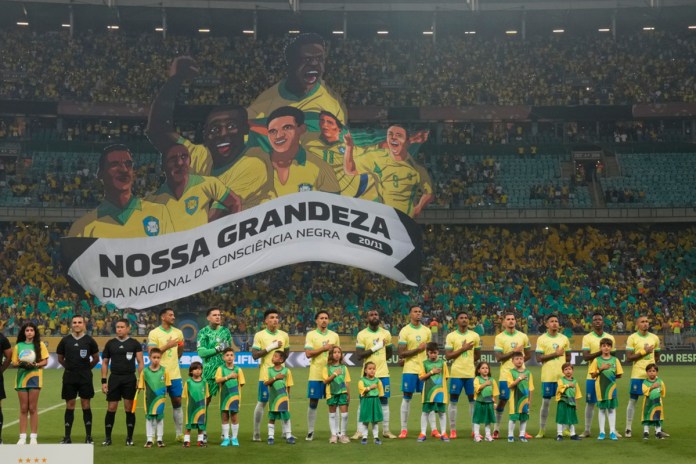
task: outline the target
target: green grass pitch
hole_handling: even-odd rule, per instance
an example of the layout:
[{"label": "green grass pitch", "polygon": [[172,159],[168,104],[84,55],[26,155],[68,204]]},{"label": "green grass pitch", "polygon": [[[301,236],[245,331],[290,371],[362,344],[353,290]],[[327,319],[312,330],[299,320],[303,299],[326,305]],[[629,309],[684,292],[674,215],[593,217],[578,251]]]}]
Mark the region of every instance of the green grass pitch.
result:
[{"label": "green grass pitch", "polygon": [[[555,406],[552,402],[545,439],[534,439],[527,443],[508,443],[504,440],[476,443],[471,440],[466,402],[461,403],[457,431],[460,438],[446,443],[430,438],[424,443],[417,443],[416,439],[420,425],[420,398],[413,399],[409,423],[409,437],[404,440],[385,440],[382,446],[369,445],[363,446],[358,443],[329,445],[328,413],[325,402],[321,402],[318,410],[315,438],[313,442],[305,442],[307,401],[305,397],[308,369],[292,369],[296,383],[291,393],[291,403],[293,434],[299,439],[294,447],[279,439],[280,427],[276,433],[276,444],[272,447],[265,444],[266,430],[265,420],[262,426],[262,443],[251,443],[252,417],[256,396],[257,369],[245,369],[248,385],[244,388],[240,418],[240,448],[220,448],[220,418],[216,412],[217,402],[211,404],[209,423],[209,447],[202,449],[197,448],[183,449],[174,440],[174,427],[169,406],[165,413],[165,449],[143,449],[145,429],[142,411],[139,407],[135,439],[136,447],[125,447],[125,427],[122,406],[117,414],[113,446],[106,448],[100,446],[103,436],[105,401],[97,385],[99,374],[95,371],[95,389],[98,393],[93,401],[95,452],[95,462],[99,464],[124,463],[132,464],[160,462],[223,462],[227,460],[248,463],[283,461],[289,463],[317,463],[329,461],[333,464],[351,463],[368,460],[382,462],[429,463],[437,459],[465,459],[521,460],[525,462],[551,462],[563,460],[577,462],[644,463],[648,462],[691,463],[696,455],[695,425],[696,397],[693,393],[692,382],[696,375],[696,367],[662,366],[660,373],[667,386],[665,429],[671,434],[671,439],[643,441],[639,407],[633,424],[634,438],[600,442],[593,438],[577,442],[555,442]],[[60,399],[60,379],[63,371],[46,370],[40,401],[39,443],[58,443],[63,435],[63,403]],[[3,437],[5,443],[14,443],[17,438],[17,396],[11,388],[14,372],[10,370],[5,373],[5,382],[8,398],[2,402],[5,421]],[[400,371],[392,368],[391,430],[398,434],[401,397],[399,389]],[[626,378],[619,381],[619,402],[617,426],[621,433],[625,428],[625,410],[629,382]],[[79,409],[74,416],[73,441],[78,443],[84,441],[84,427]],[[538,432],[539,395],[535,395],[528,432],[534,435]],[[357,403],[354,399],[350,407],[349,430],[351,435],[355,431]],[[357,396],[356,382],[360,374],[359,369],[351,369],[353,394]],[[576,376],[584,391],[585,366],[576,369]],[[584,405],[581,401],[577,412],[581,423],[578,428],[582,432]],[[535,379],[539,379],[539,368],[533,368]],[[597,428],[596,419],[592,431],[596,438]],[[3,450],[0,445],[0,463]]]}]

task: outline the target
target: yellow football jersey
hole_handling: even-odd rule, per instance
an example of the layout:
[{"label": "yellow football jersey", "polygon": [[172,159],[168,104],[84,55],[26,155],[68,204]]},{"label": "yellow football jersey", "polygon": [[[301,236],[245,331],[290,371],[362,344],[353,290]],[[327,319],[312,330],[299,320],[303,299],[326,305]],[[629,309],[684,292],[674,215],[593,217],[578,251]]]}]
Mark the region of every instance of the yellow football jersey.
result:
[{"label": "yellow football jersey", "polygon": [[447,335],[445,343],[445,351],[455,351],[460,349],[463,344],[473,342],[473,349],[466,351],[453,360],[451,368],[451,376],[454,378],[475,378],[474,350],[481,350],[480,336],[474,331],[468,330],[464,333],[459,332],[459,330],[455,330]]},{"label": "yellow football jersey", "polygon": [[[535,352],[545,356],[556,352],[559,347],[562,347],[566,353],[570,351],[570,343],[568,339],[565,335],[558,333],[555,337],[551,337],[547,332],[537,338],[537,344]],[[565,363],[565,355],[543,362],[541,372],[541,382],[557,382],[563,375],[561,366]]]},{"label": "yellow football jersey", "polygon": [[[183,344],[184,338],[182,331],[174,327],[170,327],[167,331],[161,325],[151,331],[148,336],[148,346],[161,348],[168,343],[171,338]],[[181,377],[177,347],[173,347],[162,353],[161,364],[165,369],[168,374],[170,379],[180,379]]]},{"label": "yellow football jersey", "polygon": [[[398,345],[405,346],[407,350],[411,350],[415,349],[422,343],[427,343],[431,341],[431,330],[422,324],[417,327],[409,324],[400,330]],[[425,350],[409,358],[405,361],[402,373],[419,374],[423,361],[427,359],[427,354]]]},{"label": "yellow football jersey", "polygon": [[[510,353],[517,347],[522,346],[524,350],[530,349],[531,345],[527,336],[528,335],[516,330],[512,335],[506,331],[501,332],[495,337],[494,346],[494,351],[506,354]],[[508,372],[514,367],[511,358],[501,364],[499,380],[503,381],[505,380]]]},{"label": "yellow football jersey", "polygon": [[147,197],[148,201],[164,205],[167,209],[174,224],[175,231],[182,231],[191,229],[208,223],[208,213],[213,201],[222,202],[230,195],[230,190],[219,180],[213,177],[190,174],[183,195],[178,200],[166,182],[157,191]]},{"label": "yellow football jersey", "polygon": [[293,160],[289,169],[289,177],[285,183],[281,183],[277,171],[274,170],[274,188],[275,192],[278,197],[304,191],[320,191],[332,193],[340,193],[340,187],[333,170],[325,161],[312,157],[308,157],[304,149],[301,146],[299,151]]},{"label": "yellow football jersey", "polygon": [[649,332],[643,337],[639,332],[635,332],[628,337],[626,344],[626,351],[632,354],[640,350],[644,350],[645,345],[653,346],[655,350],[637,361],[633,362],[631,373],[631,379],[643,379],[647,378],[646,367],[650,364],[656,362],[655,354],[660,352],[660,341],[658,336]]},{"label": "yellow football jersey", "polygon": [[391,206],[413,217],[419,188],[424,194],[430,194],[434,192],[432,181],[426,169],[414,161],[410,156],[405,161],[396,161],[387,149],[380,149],[366,152],[361,155],[354,156],[355,165],[358,172],[365,173],[374,173],[378,193],[384,204]]},{"label": "yellow football jersey", "polygon": [[[340,346],[340,340],[338,335],[335,331],[327,330],[324,334],[318,330],[313,330],[306,335],[304,350],[315,350],[320,348],[329,344]],[[320,354],[310,359],[310,367],[308,380],[313,381],[323,381],[323,369],[327,366],[329,351]]]},{"label": "yellow football jersey", "polygon": [[74,222],[69,231],[68,236],[73,237],[122,238],[151,237],[174,232],[172,221],[168,211],[163,205],[134,197],[133,196],[125,208],[120,208],[105,200],[96,208]]},{"label": "yellow football jersey", "polygon": [[[256,333],[253,340],[253,349],[264,350],[275,340],[281,341],[284,345],[279,349],[284,351],[290,348],[290,340],[288,334],[282,330],[278,330],[275,332],[271,332],[267,329],[265,329]],[[260,369],[259,381],[263,381],[268,380],[268,368],[273,366],[272,360],[273,350],[262,357],[259,367]]]},{"label": "yellow football jersey", "polygon": [[369,350],[380,342],[386,339],[389,343],[363,360],[363,366],[368,362],[374,362],[376,369],[376,377],[389,377],[389,371],[387,361],[387,348],[391,343],[392,337],[389,331],[381,327],[376,331],[372,331],[369,327],[359,332],[356,339],[356,348]]},{"label": "yellow football jersey", "polygon": [[[600,351],[600,342],[602,338],[609,338],[612,342],[612,352],[616,347],[616,342],[614,338],[611,334],[605,332],[600,336],[598,335],[593,331],[583,337],[581,347],[583,351],[588,351],[591,355]],[[592,379],[592,378],[588,370],[587,379]]]}]

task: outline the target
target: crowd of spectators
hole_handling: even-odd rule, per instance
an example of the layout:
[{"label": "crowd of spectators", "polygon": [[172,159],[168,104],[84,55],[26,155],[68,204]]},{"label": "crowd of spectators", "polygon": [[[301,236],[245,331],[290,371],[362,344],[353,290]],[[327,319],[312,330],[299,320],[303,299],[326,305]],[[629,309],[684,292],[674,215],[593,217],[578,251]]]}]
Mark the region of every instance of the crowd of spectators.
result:
[{"label": "crowd of spectators", "polygon": [[[613,226],[615,227],[520,226],[514,227],[427,226],[424,230],[425,257],[421,286],[415,289],[363,270],[323,263],[310,263],[286,267],[239,280],[172,303],[179,313],[203,314],[213,304],[221,307],[230,330],[237,335],[239,344],[248,342],[249,335],[262,328],[262,311],[271,305],[282,309],[284,330],[300,335],[314,327],[314,313],[323,308],[331,314],[331,329],[354,336],[364,326],[363,313],[368,307],[381,309],[385,326],[395,334],[405,322],[410,304],[422,305],[428,321],[437,321],[444,333],[453,327],[453,315],[462,308],[473,313],[472,327],[484,335],[498,332],[501,313],[509,308],[518,311],[523,329],[532,335],[540,332],[545,314],[558,313],[569,337],[588,331],[593,311],[604,311],[611,333],[633,332],[635,316],[642,313],[650,314],[655,332],[661,332],[679,320],[687,331],[696,319],[696,228],[692,225]],[[62,334],[69,330],[69,317],[76,312],[87,314],[89,330],[97,335],[112,335],[116,318],[124,316],[133,320],[133,335],[142,335],[157,325],[156,310],[119,310],[88,295],[77,295],[69,286],[60,265],[58,239],[67,229],[57,225],[3,223],[0,227],[0,331],[13,335],[24,320],[35,320],[43,334]]]},{"label": "crowd of spectators", "polygon": [[614,188],[606,189],[604,194],[606,203],[640,203],[644,202],[646,194],[644,190],[626,187],[624,188]]},{"label": "crowd of spectators", "polygon": [[[399,40],[387,38],[331,40],[326,77],[328,84],[340,93],[348,105],[435,106],[484,104],[503,105],[549,105],[628,104],[643,102],[696,102],[696,42],[688,37],[669,32],[652,31],[620,36],[614,41],[603,35],[567,37],[503,37],[498,39],[441,37],[436,44],[429,40]],[[245,105],[283,76],[285,64],[282,58],[285,40],[276,38],[184,37],[168,36],[165,40],[158,34],[130,35],[120,30],[109,33],[80,32],[72,39],[66,31],[39,33],[26,30],[0,30],[0,49],[4,50],[0,86],[0,99],[10,99],[148,104],[166,79],[170,61],[178,55],[191,55],[199,62],[201,77],[182,88],[180,102],[188,105],[237,103]]]}]

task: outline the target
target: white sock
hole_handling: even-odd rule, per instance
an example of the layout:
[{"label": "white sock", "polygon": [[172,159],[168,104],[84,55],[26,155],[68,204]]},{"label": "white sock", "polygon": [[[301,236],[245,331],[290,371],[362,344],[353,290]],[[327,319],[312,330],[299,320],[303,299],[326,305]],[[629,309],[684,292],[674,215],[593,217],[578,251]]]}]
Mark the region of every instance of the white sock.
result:
[{"label": "white sock", "polygon": [[232,432],[232,436],[233,438],[237,438],[238,436],[239,424],[232,424],[231,426]]},{"label": "white sock", "polygon": [[485,436],[487,437],[491,437],[491,434],[490,425],[486,424],[485,427]]},{"label": "white sock", "polygon": [[260,427],[264,409],[266,404],[258,401],[254,410],[254,426],[253,433],[255,437],[260,436]]},{"label": "white sock", "polygon": [[542,398],[542,404],[540,410],[540,431],[544,432],[548,416],[551,399],[549,398]]},{"label": "white sock", "polygon": [[422,412],[421,417],[421,429],[420,433],[424,435],[426,434],[428,423],[428,413],[424,412]]},{"label": "white sock", "polygon": [[274,438],[275,432],[275,424],[269,423],[268,426],[268,437],[270,438]]},{"label": "white sock", "polygon": [[[357,418],[356,416],[357,422],[357,430],[359,434],[361,430],[361,429],[360,414],[360,405],[358,402]],[[383,410],[384,412],[384,407]]]},{"label": "white sock", "polygon": [[20,433],[19,435],[19,439],[22,440],[26,440],[27,436],[27,434],[25,433]]},{"label": "white sock", "polygon": [[410,399],[404,398],[402,400],[400,413],[401,417],[401,430],[407,430],[408,426],[408,421],[410,409]]},{"label": "white sock", "polygon": [[562,435],[563,431],[563,424],[557,424],[557,435]]},{"label": "white sock", "polygon": [[527,421],[520,421],[520,437],[524,437],[526,434],[526,429]]},{"label": "white sock", "polygon": [[605,425],[607,413],[607,410],[600,408],[598,408],[599,428],[600,433],[604,434],[605,432]]},{"label": "white sock", "polygon": [[347,436],[348,434],[347,430],[348,420],[348,412],[344,412],[346,413],[340,413],[340,421],[341,425],[340,427],[339,434]]},{"label": "white sock", "polygon": [[442,434],[446,433],[447,422],[447,418],[446,413],[442,412],[444,413],[438,413],[439,418],[440,428],[439,432]]},{"label": "white sock", "polygon": [[173,409],[173,415],[175,426],[175,435],[179,437],[182,433],[183,429],[183,409],[181,407]]},{"label": "white sock", "polygon": [[190,433],[186,433],[184,436],[184,443],[190,442]]},{"label": "white sock", "polygon": [[514,437],[515,423],[514,421],[510,420],[508,424],[508,437]]},{"label": "white sock", "polygon": [[594,420],[595,404],[588,404],[590,403],[586,404],[585,413],[585,432],[590,433],[591,427],[592,424]]},{"label": "white sock", "polygon": [[434,412],[430,412],[428,415],[428,419],[431,430],[436,430],[437,428],[435,414]]},{"label": "white sock", "polygon": [[661,433],[662,432],[662,428],[661,425],[657,425],[655,428],[655,432],[657,433]]},{"label": "white sock", "polygon": [[450,430],[456,430],[457,408],[458,403],[450,402],[448,406],[448,410],[450,426]]},{"label": "white sock", "polygon": [[378,423],[374,423],[372,428],[373,436],[374,439],[378,439],[379,437],[379,425]]},{"label": "white sock", "polygon": [[290,419],[286,421],[283,421],[283,428],[284,434],[286,439],[291,437],[292,436],[291,427],[291,421]]},{"label": "white sock", "polygon": [[480,435],[480,424],[473,424],[473,427],[474,437],[476,437]]},{"label": "white sock", "polygon": [[197,440],[200,442],[202,442],[204,439],[204,433],[201,432],[199,433],[198,434]]},{"label": "white sock", "polygon": [[645,425],[643,429],[644,433],[649,433],[649,426],[647,425]]},{"label": "white sock", "polygon": [[610,433],[615,433],[616,431],[616,409],[610,409],[608,412],[610,431]]},{"label": "white sock", "polygon": [[336,413],[329,412],[329,420],[330,432],[332,436],[338,435],[337,430],[336,417]]},{"label": "white sock", "polygon": [[147,441],[152,442],[156,426],[156,420],[152,419],[146,419],[146,433]]},{"label": "white sock", "polygon": [[366,439],[368,435],[368,424],[366,423],[359,423],[359,432],[360,432],[363,439]]},{"label": "white sock", "polygon": [[499,431],[500,424],[502,420],[503,412],[504,411],[500,411],[496,410],[495,412],[496,422],[494,426],[494,430],[497,431]]},{"label": "white sock", "polygon": [[[386,404],[382,404],[381,407],[383,416],[382,429],[384,433],[390,432],[389,431],[390,409],[388,403]],[[359,413],[359,407],[358,409],[358,415]]]},{"label": "white sock", "polygon": [[307,415],[308,429],[308,433],[313,433],[314,431],[317,414],[317,409],[312,409],[310,406],[308,409]]},{"label": "white sock", "polygon": [[30,433],[30,440],[36,440],[38,437],[38,433]]},{"label": "white sock", "polygon": [[632,429],[632,424],[635,412],[636,403],[636,399],[629,398],[626,414],[626,427],[627,431]]},{"label": "white sock", "polygon": [[222,427],[222,434],[225,440],[229,438],[230,427],[230,424],[223,424]]},{"label": "white sock", "polygon": [[571,436],[572,436],[576,435],[575,426],[576,425],[573,424],[569,425],[569,429]]},{"label": "white sock", "polygon": [[162,441],[163,439],[163,431],[164,423],[163,419],[159,419],[161,420],[157,420],[156,426],[157,432],[157,441]]}]

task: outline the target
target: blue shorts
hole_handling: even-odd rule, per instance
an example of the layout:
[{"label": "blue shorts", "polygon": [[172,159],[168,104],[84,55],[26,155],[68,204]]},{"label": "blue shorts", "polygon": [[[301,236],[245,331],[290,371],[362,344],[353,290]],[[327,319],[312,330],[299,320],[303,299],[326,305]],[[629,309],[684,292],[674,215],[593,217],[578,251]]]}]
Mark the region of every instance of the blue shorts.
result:
[{"label": "blue shorts", "polygon": [[508,386],[507,381],[501,380],[499,380],[499,390],[500,394],[499,396],[499,400],[505,400],[505,401],[509,400],[510,396],[510,391]]},{"label": "blue shorts", "polygon": [[258,394],[257,398],[258,402],[265,403],[269,402],[269,392],[268,388],[264,383],[264,381],[259,381],[258,384]]},{"label": "blue shorts", "polygon": [[596,385],[596,379],[586,379],[586,404],[597,404]]},{"label": "blue shorts", "polygon": [[631,380],[630,387],[630,395],[631,399],[636,399],[644,394],[642,392],[643,379],[636,379],[632,378]]},{"label": "blue shorts", "polygon": [[307,390],[307,398],[312,399],[322,399],[326,397],[326,385],[322,382],[324,381],[309,380]]},{"label": "blue shorts", "polygon": [[378,379],[382,382],[382,383],[384,391],[384,396],[381,398],[390,398],[390,378],[388,377],[382,377]]},{"label": "blue shorts", "polygon": [[171,385],[167,387],[167,392],[170,398],[182,397],[183,391],[183,383],[182,379],[171,379]]},{"label": "blue shorts", "polygon": [[405,393],[411,393],[411,394],[415,392],[419,393],[422,391],[423,383],[419,378],[418,374],[412,374],[406,373],[402,375],[402,392]]},{"label": "blue shorts", "polygon": [[558,386],[557,382],[542,382],[542,387],[543,393],[542,397],[545,399],[551,398],[555,397],[557,390],[557,386]]},{"label": "blue shorts", "polygon": [[464,389],[466,395],[470,396],[474,394],[474,378],[449,378],[450,387],[449,392],[453,403],[457,401],[453,398],[454,396],[458,397],[461,393],[462,389]]}]

